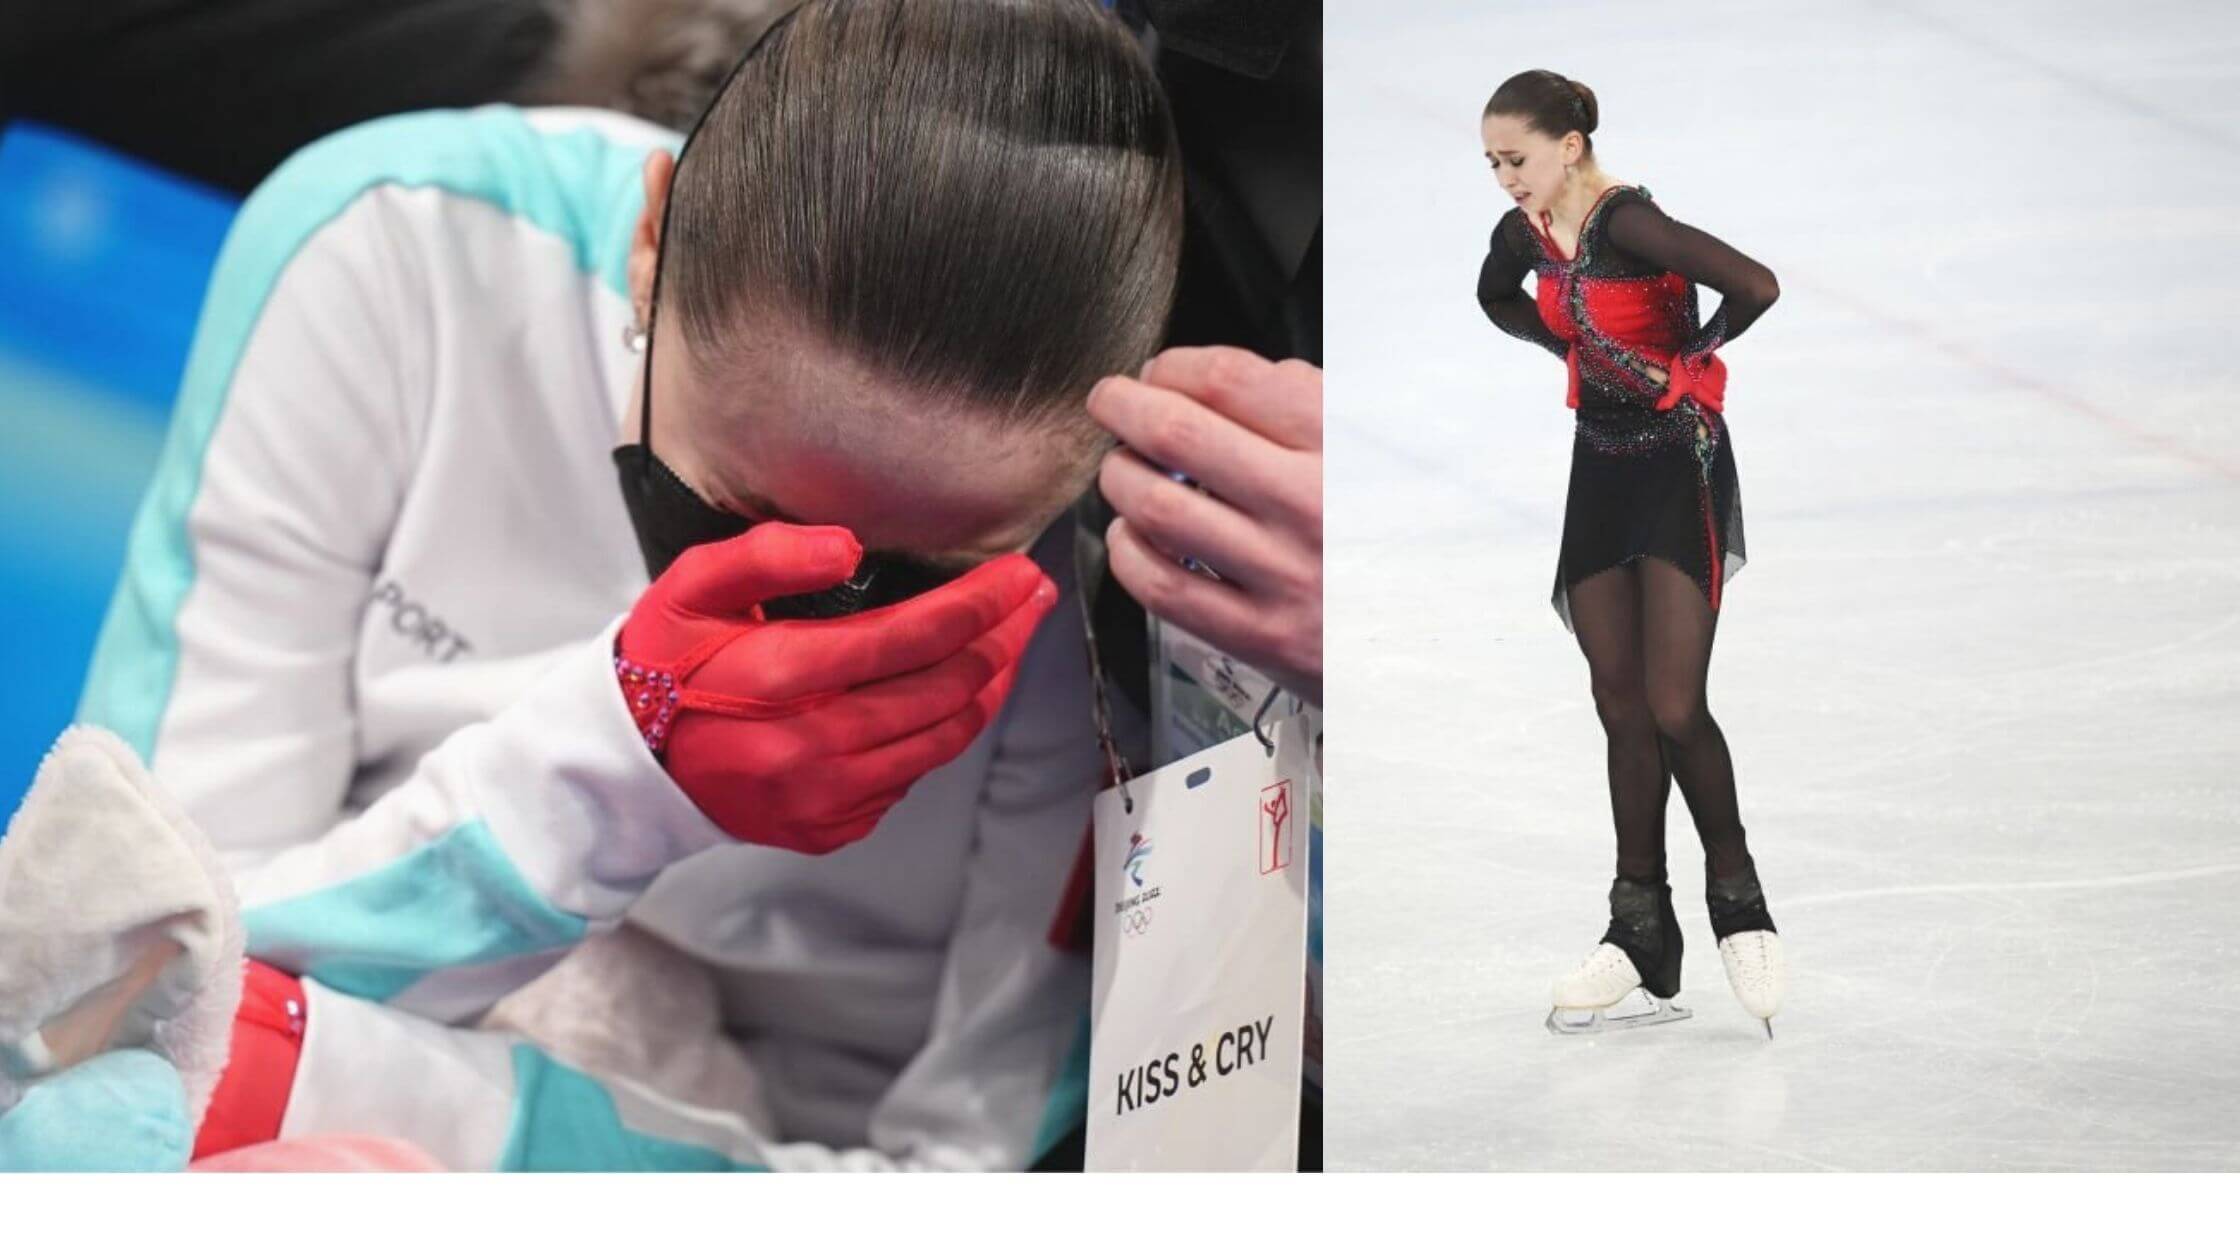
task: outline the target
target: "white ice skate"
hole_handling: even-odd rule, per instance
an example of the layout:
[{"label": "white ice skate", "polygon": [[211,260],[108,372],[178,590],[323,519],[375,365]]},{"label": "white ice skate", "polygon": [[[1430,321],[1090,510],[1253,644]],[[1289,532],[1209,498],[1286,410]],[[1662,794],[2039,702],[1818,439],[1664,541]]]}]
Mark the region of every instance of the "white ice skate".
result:
[{"label": "white ice skate", "polygon": [[1553,991],[1554,1007],[1545,1024],[1549,1031],[1560,1035],[1582,1035],[1672,1022],[1689,1018],[1690,1011],[1667,999],[1660,999],[1643,987],[1639,972],[1623,950],[1607,942],[1600,944],[1576,970],[1556,981]]},{"label": "white ice skate", "polygon": [[190,1122],[198,1122],[229,1053],[233,1014],[243,986],[244,934],[230,880],[211,846],[120,739],[99,728],[74,727],[64,733],[41,765],[0,846],[0,1112],[10,1108],[28,1086],[110,1049],[148,1047],[178,1070],[186,1088]]},{"label": "white ice skate", "polygon": [[1780,937],[1775,932],[1759,930],[1734,933],[1720,941],[1719,950],[1728,980],[1737,999],[1748,1013],[1763,1022],[1769,1039],[1773,1036],[1770,1020],[1778,1011],[1785,984],[1786,968]]}]

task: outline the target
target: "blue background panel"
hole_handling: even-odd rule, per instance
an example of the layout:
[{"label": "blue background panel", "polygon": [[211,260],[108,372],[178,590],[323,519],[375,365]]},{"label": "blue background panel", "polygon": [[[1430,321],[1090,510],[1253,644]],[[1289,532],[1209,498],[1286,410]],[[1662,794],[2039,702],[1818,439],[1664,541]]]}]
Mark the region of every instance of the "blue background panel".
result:
[{"label": "blue background panel", "polygon": [[15,675],[0,691],[0,811],[12,813],[48,744],[70,720],[118,568],[131,518],[155,463],[212,264],[237,207],[232,198],[50,129],[19,122],[0,134],[0,600],[0,644]]}]

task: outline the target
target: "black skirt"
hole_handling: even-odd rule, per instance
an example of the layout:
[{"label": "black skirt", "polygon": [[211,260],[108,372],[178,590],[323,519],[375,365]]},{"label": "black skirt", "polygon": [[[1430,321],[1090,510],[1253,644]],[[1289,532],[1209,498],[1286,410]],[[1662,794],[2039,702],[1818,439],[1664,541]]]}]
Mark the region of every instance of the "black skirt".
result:
[{"label": "black skirt", "polygon": [[1553,604],[1567,628],[1571,628],[1567,589],[1593,575],[1648,557],[1666,560],[1694,578],[1715,611],[1719,607],[1722,586],[1746,562],[1742,514],[1734,456],[1724,422],[1716,413],[1689,408],[1666,412],[1630,408],[1579,413]]}]

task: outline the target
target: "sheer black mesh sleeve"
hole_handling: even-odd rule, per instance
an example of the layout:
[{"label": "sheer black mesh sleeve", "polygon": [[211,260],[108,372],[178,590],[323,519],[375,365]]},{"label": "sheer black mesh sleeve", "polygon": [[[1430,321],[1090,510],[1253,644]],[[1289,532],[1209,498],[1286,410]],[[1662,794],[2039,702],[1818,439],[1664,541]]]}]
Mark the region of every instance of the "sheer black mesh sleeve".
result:
[{"label": "sheer black mesh sleeve", "polygon": [[1534,298],[1522,289],[1523,278],[1533,270],[1531,259],[1536,248],[1519,213],[1513,210],[1501,220],[1491,235],[1488,252],[1480,271],[1477,293],[1480,306],[1495,325],[1509,335],[1535,343],[1561,357],[1568,353],[1569,345],[1549,330],[1540,315]]},{"label": "sheer black mesh sleeve", "polygon": [[1682,352],[1688,359],[1701,359],[1740,335],[1779,298],[1776,276],[1766,267],[1705,232],[1672,219],[1652,203],[1642,199],[1631,199],[1611,208],[1607,228],[1610,241],[1622,251],[1650,265],[1673,272],[1722,294],[1722,303]]}]

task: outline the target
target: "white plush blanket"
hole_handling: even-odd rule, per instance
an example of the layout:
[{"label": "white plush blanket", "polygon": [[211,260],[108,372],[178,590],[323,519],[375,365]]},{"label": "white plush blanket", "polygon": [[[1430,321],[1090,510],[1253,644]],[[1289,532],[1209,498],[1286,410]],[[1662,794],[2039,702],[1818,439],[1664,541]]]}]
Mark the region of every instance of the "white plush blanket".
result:
[{"label": "white plush blanket", "polygon": [[123,1007],[104,1048],[147,1047],[176,1066],[186,1085],[190,1122],[198,1124],[226,1061],[243,979],[244,939],[231,883],[209,842],[153,779],[131,749],[106,729],[73,726],[56,742],[0,841],[0,1111],[12,1105],[32,1078],[64,1066],[43,1030],[104,1000],[120,977],[167,942],[179,951],[147,988]]}]

